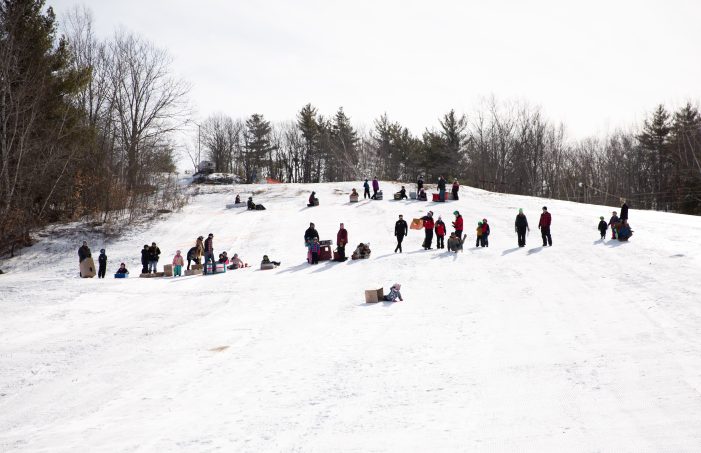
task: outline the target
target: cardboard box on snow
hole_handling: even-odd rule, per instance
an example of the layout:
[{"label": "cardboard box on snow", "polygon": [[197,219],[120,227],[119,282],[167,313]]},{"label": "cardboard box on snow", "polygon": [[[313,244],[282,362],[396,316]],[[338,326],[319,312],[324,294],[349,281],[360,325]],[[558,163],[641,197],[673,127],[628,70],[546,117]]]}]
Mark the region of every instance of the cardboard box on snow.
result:
[{"label": "cardboard box on snow", "polygon": [[378,288],[380,289],[365,290],[365,297],[366,303],[376,303],[384,299],[383,290],[383,288]]}]

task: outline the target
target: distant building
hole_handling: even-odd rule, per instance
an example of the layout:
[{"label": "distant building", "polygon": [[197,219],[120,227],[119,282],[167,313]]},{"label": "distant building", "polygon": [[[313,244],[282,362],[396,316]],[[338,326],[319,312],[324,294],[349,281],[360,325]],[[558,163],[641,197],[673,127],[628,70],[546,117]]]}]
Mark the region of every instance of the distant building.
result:
[{"label": "distant building", "polygon": [[198,173],[203,174],[209,174],[214,173],[216,168],[214,162],[210,161],[201,161],[198,166]]}]

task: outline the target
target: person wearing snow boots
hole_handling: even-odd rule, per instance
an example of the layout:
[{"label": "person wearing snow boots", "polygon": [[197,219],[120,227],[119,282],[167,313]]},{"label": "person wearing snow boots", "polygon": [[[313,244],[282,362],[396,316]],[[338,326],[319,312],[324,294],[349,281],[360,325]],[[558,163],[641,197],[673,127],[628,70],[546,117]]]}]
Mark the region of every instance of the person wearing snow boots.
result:
[{"label": "person wearing snow boots", "polygon": [[423,187],[417,191],[417,200],[420,201],[427,201],[427,196],[425,191]]},{"label": "person wearing snow boots", "polygon": [[403,219],[403,215],[400,214],[395,224],[394,235],[397,240],[397,244],[394,250],[394,253],[398,253],[396,252],[402,253],[402,242],[404,237],[408,235],[408,226],[407,222]]},{"label": "person wearing snow boots", "polygon": [[538,226],[541,231],[543,242],[543,246],[552,246],[552,240],[550,231],[551,221],[551,214],[547,211],[547,207],[543,205],[543,212],[540,217],[539,224]]},{"label": "person wearing snow boots", "polygon": [[403,301],[400,290],[401,288],[401,284],[397,283],[396,283],[390,287],[390,293],[384,296],[384,300],[390,302],[396,302],[398,298],[399,301]]},{"label": "person wearing snow boots", "polygon": [[605,239],[607,228],[608,230],[608,226],[605,220],[604,221],[604,216],[600,216],[600,221],[598,225],[598,229],[600,233],[601,240]]},{"label": "person wearing snow boots", "polygon": [[462,239],[457,237],[455,232],[452,232],[449,237],[447,242],[448,250],[452,252],[455,252],[462,251],[463,248]]},{"label": "person wearing snow boots", "polygon": [[436,241],[437,249],[445,249],[444,239],[446,232],[446,227],[440,215],[435,223],[435,227]]},{"label": "person wearing snow boots", "polygon": [[457,200],[459,199],[458,195],[459,189],[459,183],[457,179],[454,179],[454,181],[452,187],[452,194],[453,200]]},{"label": "person wearing snow boots", "polygon": [[515,230],[517,234],[518,238],[518,247],[525,247],[526,243],[526,232],[530,231],[527,219],[524,213],[521,207],[515,221]]},{"label": "person wearing snow boots", "polygon": [[196,257],[196,263],[201,265],[205,250],[204,245],[204,240],[203,236],[199,236],[196,241],[196,252],[194,256],[193,261]]},{"label": "person wearing snow boots", "polygon": [[364,199],[369,198],[371,198],[370,191],[370,186],[368,180],[369,179],[365,179],[363,186],[364,190]]},{"label": "person wearing snow boots", "polygon": [[479,221],[476,230],[476,243],[475,247],[479,247],[481,243],[481,239],[483,232],[483,222]]},{"label": "person wearing snow boots", "polygon": [[463,228],[463,219],[460,213],[457,210],[452,213],[455,217],[455,221],[452,222],[452,225],[455,230],[455,233],[458,238],[458,239],[462,240]]},{"label": "person wearing snow boots", "polygon": [[241,260],[237,253],[235,253],[231,259],[230,262],[231,263],[228,267],[228,269],[233,270],[238,269],[249,266]]},{"label": "person wearing snow boots", "polygon": [[371,198],[371,199],[376,200],[379,189],[379,182],[376,177],[374,177],[372,182],[373,194]]},{"label": "person wearing snow boots", "polygon": [[107,262],[107,257],[105,251],[105,249],[101,249],[100,254],[98,258],[98,278],[105,278]]},{"label": "person wearing snow boots", "polygon": [[425,239],[422,246],[423,246],[424,250],[428,250],[432,248],[433,233],[434,223],[433,216],[433,212],[429,211],[427,215],[420,219],[423,220],[423,224],[425,231]]},{"label": "person wearing snow boots", "polygon": [[481,247],[488,247],[489,245],[488,238],[490,234],[490,228],[487,220],[486,218],[482,220],[482,234],[480,239],[480,243]]},{"label": "person wearing snow boots", "polygon": [[340,227],[337,236],[337,245],[338,261],[342,262],[347,260],[345,253],[345,247],[348,242],[348,233],[345,228],[343,223],[340,223]]},{"label": "person wearing snow boots", "polygon": [[175,255],[172,261],[173,269],[173,275],[174,277],[178,277],[182,275],[182,268],[184,264],[184,260],[180,250],[177,250]]},{"label": "person wearing snow boots", "polygon": [[446,190],[446,180],[442,177],[444,176],[439,176],[438,183],[437,181],[437,186],[439,193],[439,202],[445,202]]},{"label": "person wearing snow boots", "polygon": [[311,258],[310,264],[314,265],[319,263],[318,262],[318,258],[320,250],[320,245],[318,241],[318,238],[313,238],[311,242],[309,243],[308,244],[309,253]]},{"label": "person wearing snow boots", "polygon": [[611,239],[616,239],[617,231],[617,226],[619,222],[620,221],[616,211],[613,211],[610,219],[608,223],[609,226],[611,227],[612,235]]},{"label": "person wearing snow boots", "polygon": [[148,253],[149,266],[148,273],[157,273],[157,266],[161,252],[154,241],[150,247],[149,246]]},{"label": "person wearing snow boots", "polygon": [[141,251],[142,274],[146,274],[149,273],[149,247],[146,243]]}]

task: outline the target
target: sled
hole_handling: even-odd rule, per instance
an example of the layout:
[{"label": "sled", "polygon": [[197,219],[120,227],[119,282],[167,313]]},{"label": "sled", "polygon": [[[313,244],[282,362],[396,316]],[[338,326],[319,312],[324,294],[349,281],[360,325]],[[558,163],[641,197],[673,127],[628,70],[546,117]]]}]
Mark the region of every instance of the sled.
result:
[{"label": "sled", "polygon": [[312,204],[311,202],[311,206],[319,206],[319,200],[318,198],[314,198]]},{"label": "sled", "polygon": [[184,270],[184,274],[185,276],[202,275],[202,269],[196,269],[192,268],[188,270]]},{"label": "sled", "polygon": [[96,274],[93,258],[88,257],[82,261],[79,265],[80,275],[83,278],[93,278]]},{"label": "sled", "polygon": [[401,193],[399,192],[395,193],[394,194],[393,196],[395,201],[396,199],[397,201],[402,199]]},{"label": "sled", "polygon": [[376,303],[381,301],[384,300],[383,289],[384,288],[381,288],[377,289],[365,290],[365,299],[366,303]]},{"label": "sled", "polygon": [[157,272],[155,273],[143,273],[138,276],[141,278],[157,278],[164,277],[164,272]]},{"label": "sled", "polygon": [[263,270],[269,270],[274,269],[275,265],[272,263],[261,263],[260,269]]},{"label": "sled", "polygon": [[410,199],[412,200],[416,200],[417,198],[417,192],[413,191],[410,191],[409,196]]},{"label": "sled", "polygon": [[421,230],[423,227],[423,221],[424,220],[415,218],[416,219],[413,219],[410,225],[410,229],[419,230]]},{"label": "sled", "polygon": [[349,198],[349,202],[352,203],[357,203],[359,200],[359,195],[350,195]]},{"label": "sled", "polygon": [[[322,245],[319,252],[318,257],[318,261],[326,261],[331,260],[332,256],[331,246],[330,244],[328,245]],[[332,241],[328,241],[329,243]]]},{"label": "sled", "polygon": [[165,264],[164,267],[164,275],[168,277],[173,277],[173,265],[171,264]]},{"label": "sled", "polygon": [[120,273],[115,273],[114,276],[114,278],[120,279],[127,278],[128,276],[128,274]]},{"label": "sled", "polygon": [[242,202],[239,203],[234,203],[226,204],[226,209],[241,208],[246,207],[248,203]]},{"label": "sled", "polygon": [[[435,202],[441,202],[440,197],[440,193],[435,193],[433,194],[432,195],[432,201]],[[448,200],[448,193],[446,192],[445,196],[443,201]]]},{"label": "sled", "polygon": [[377,192],[375,196],[375,200],[383,200],[383,193],[381,190]]},{"label": "sled", "polygon": [[226,271],[226,265],[223,263],[216,263],[214,273],[225,273]]}]

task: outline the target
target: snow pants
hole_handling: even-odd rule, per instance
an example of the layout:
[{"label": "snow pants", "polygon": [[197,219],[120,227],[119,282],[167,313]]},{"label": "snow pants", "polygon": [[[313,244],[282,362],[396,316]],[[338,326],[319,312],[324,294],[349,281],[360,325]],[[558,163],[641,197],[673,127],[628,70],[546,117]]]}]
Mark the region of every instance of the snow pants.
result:
[{"label": "snow pants", "polygon": [[370,192],[369,188],[365,188],[364,191],[364,199],[369,198],[371,198],[370,193]]},{"label": "snow pants", "polygon": [[518,229],[517,230],[518,242],[518,246],[523,248],[526,244],[526,228],[520,228]]},{"label": "snow pants", "polygon": [[99,264],[98,274],[98,278],[105,278],[106,270],[106,266],[100,265]]},{"label": "snow pants", "polygon": [[311,264],[318,264],[318,255],[320,255],[316,252],[311,252]]},{"label": "snow pants", "polygon": [[403,234],[399,236],[397,236],[397,245],[394,250],[395,254],[398,250],[401,254],[402,252],[402,242],[404,238]]},{"label": "snow pants", "polygon": [[433,237],[433,230],[431,229],[425,229],[425,240],[423,244],[424,249],[430,249],[432,245]]},{"label": "snow pants", "polygon": [[550,227],[548,226],[545,226],[541,227],[541,233],[543,241],[543,246],[552,246],[552,240],[550,232]]},{"label": "snow pants", "polygon": [[445,248],[444,245],[444,236],[438,235],[437,233],[436,237],[436,241],[437,249],[441,249]]},{"label": "snow pants", "polygon": [[174,277],[178,277],[182,275],[182,266],[180,265],[175,265],[173,271],[173,273]]}]

